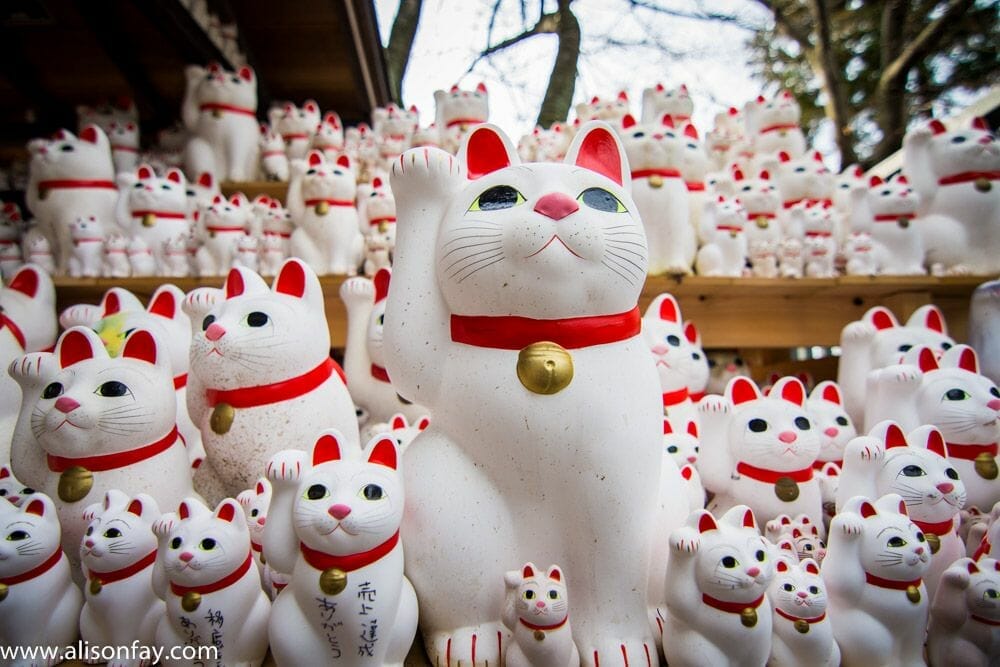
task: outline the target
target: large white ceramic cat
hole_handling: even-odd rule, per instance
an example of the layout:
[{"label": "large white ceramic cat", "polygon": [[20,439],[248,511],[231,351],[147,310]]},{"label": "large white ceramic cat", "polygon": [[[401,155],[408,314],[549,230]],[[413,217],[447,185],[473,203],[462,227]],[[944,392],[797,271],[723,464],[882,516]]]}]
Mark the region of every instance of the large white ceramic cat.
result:
[{"label": "large white ceramic cat", "polygon": [[845,667],[881,664],[924,666],[923,647],[929,603],[927,591],[922,579],[930,564],[930,551],[922,532],[907,517],[905,504],[900,496],[891,493],[873,503],[864,497],[856,496],[847,501],[831,524],[827,556],[823,564],[823,578],[827,585],[829,599],[828,612]]},{"label": "large white ceramic cat", "polygon": [[679,305],[672,295],[664,293],[655,297],[648,306],[642,321],[643,334],[655,361],[660,381],[664,412],[678,430],[685,430],[687,422],[699,423],[698,413],[691,394],[703,392],[708,380],[709,368],[695,328],[692,323],[683,323]]},{"label": "large white ceramic cat", "polygon": [[158,266],[164,263],[163,242],[190,232],[191,222],[188,216],[189,207],[186,194],[187,184],[183,173],[178,169],[171,169],[163,177],[157,176],[150,165],[142,164],[134,173],[117,175],[121,187],[116,214],[119,227],[133,237],[141,237],[153,251]]},{"label": "large white ceramic cat", "polygon": [[300,107],[290,103],[273,107],[269,110],[268,117],[274,131],[280,135],[285,145],[286,154],[289,160],[304,158],[310,147],[313,134],[320,122],[321,115],[318,103],[313,100],[308,100]]},{"label": "large white ceramic cat", "polygon": [[833,636],[832,625],[826,613],[827,601],[826,586],[820,574],[819,564],[811,559],[805,559],[800,562],[788,557],[781,557],[776,561],[775,576],[768,588],[767,593],[773,612],[772,624],[773,628],[771,652],[767,665],[775,667],[808,667],[819,666],[838,667],[840,663],[840,649]]},{"label": "large white ceramic cat", "polygon": [[564,575],[559,567],[553,564],[544,572],[529,562],[520,569],[505,573],[506,597],[503,620],[513,639],[505,657],[505,664],[509,667],[577,667],[580,663],[579,653],[573,640],[569,617],[567,588]]},{"label": "large white ceramic cat", "polygon": [[884,182],[878,176],[872,176],[868,188],[856,191],[850,220],[852,230],[870,231],[875,247],[876,258],[879,272],[886,275],[924,275],[925,244],[916,219],[920,200],[903,175]]},{"label": "large white ceramic cat", "polygon": [[399,530],[405,506],[398,447],[392,438],[383,435],[369,443],[364,454],[334,429],[319,434],[310,453],[290,449],[276,454],[267,465],[267,475],[275,488],[265,532],[265,558],[276,567],[292,574],[288,589],[276,599],[270,627],[271,648],[279,665],[338,663],[348,665],[381,664],[401,666],[416,633],[417,603],[413,588],[403,574],[404,555]]},{"label": "large white ceramic cat", "polygon": [[474,90],[463,90],[454,84],[449,91],[437,90],[434,94],[436,108],[435,123],[440,134],[439,141],[441,148],[453,153],[457,151],[464,138],[475,126],[487,122],[489,115],[489,106],[487,86],[480,82]]},{"label": "large white ceramic cat", "polygon": [[740,277],[745,274],[748,251],[747,236],[745,232],[746,222],[746,211],[738,199],[728,199],[720,195],[715,201],[706,202],[701,225],[701,233],[704,243],[698,250],[695,263],[697,275],[719,277]]},{"label": "large white ceramic cat", "polygon": [[[81,638],[92,645],[114,647],[131,645],[135,641],[144,646],[153,646],[156,627],[165,613],[164,602],[156,596],[153,586],[153,569],[157,553],[157,539],[151,527],[160,516],[159,508],[151,495],[139,494],[133,498],[113,488],[106,493],[103,502],[87,507],[83,516],[89,523],[79,548],[86,584],[84,588],[84,605],[79,618]],[[112,660],[113,667],[140,667],[141,660]]]},{"label": "large white ceramic cat", "polygon": [[210,63],[206,69],[192,64],[185,68],[186,88],[180,116],[191,135],[185,151],[185,165],[187,174],[193,178],[207,171],[215,180],[250,181],[256,176],[259,157],[257,111],[257,82],[254,70],[247,66],[240,67],[236,72],[226,71],[216,63]]},{"label": "large white ceramic cat", "polygon": [[[256,667],[263,662],[268,646],[268,622],[271,604],[263,589],[251,554],[250,539],[242,509],[234,499],[225,499],[213,511],[194,498],[186,498],[179,506],[177,513],[165,514],[153,527],[159,538],[156,587],[158,594],[166,601],[166,612],[158,624],[155,633],[156,644],[167,648],[185,646],[215,646],[217,664]],[[201,663],[194,660],[164,659],[164,665],[193,666]]]},{"label": "large white ceramic cat", "polygon": [[770,603],[765,592],[775,573],[771,546],[760,534],[753,512],[748,507],[736,505],[717,520],[706,509],[691,512],[686,525],[673,531],[669,538],[671,550],[666,575],[666,606],[663,611],[662,632],[664,654],[669,664],[683,667],[709,664],[713,665],[746,666],[765,664],[771,649],[772,616]]},{"label": "large white ceramic cat", "polygon": [[325,427],[337,427],[354,443],[359,439],[355,411],[338,366],[329,356],[329,331],[324,313],[322,289],[316,276],[300,259],[286,260],[270,289],[260,276],[240,266],[231,270],[225,284],[225,299],[211,306],[189,296],[184,306],[193,323],[187,402],[192,421],[201,429],[204,446],[229,494],[233,495],[253,484],[273,454],[301,442]]},{"label": "large white ceramic cat", "polygon": [[71,565],[60,547],[60,526],[54,503],[45,494],[36,494],[21,509],[5,500],[0,502],[0,583],[0,644],[7,649],[39,649],[51,651],[54,657],[49,660],[24,658],[17,660],[4,658],[3,665],[50,665],[60,663],[63,650],[78,638],[78,623],[82,600],[80,591],[71,580]]},{"label": "large white ceramic cat", "polygon": [[[637,298],[646,275],[645,237],[629,193],[629,163],[609,126],[595,122],[580,129],[564,163],[519,164],[513,144],[492,125],[476,127],[457,157],[429,147],[407,151],[393,167],[392,188],[397,200],[397,254],[385,318],[386,369],[401,394],[430,408],[434,420],[408,447],[405,472],[411,523],[403,522],[408,575],[420,592],[422,629],[431,660],[470,660],[477,645],[475,664],[498,663],[506,640],[500,626],[503,591],[482,584],[482,576],[500,578],[509,567],[510,554],[540,554],[564,566],[574,604],[574,636],[585,665],[620,659],[640,660],[655,647],[646,619],[646,583],[661,464],[662,404],[655,369],[641,334]],[[471,542],[478,544],[476,555],[443,546]],[[673,484],[678,508],[686,504],[678,474]],[[574,579],[574,572],[604,572],[606,576]],[[544,493],[546,512],[538,512],[538,500]],[[568,491],[551,496],[553,484]],[[464,508],[479,507],[474,518]],[[596,526],[588,517],[603,517]]]},{"label": "large white ceramic cat", "polygon": [[706,487],[717,494],[707,508],[718,513],[740,504],[749,505],[760,520],[766,522],[782,514],[806,514],[815,525],[822,525],[821,492],[812,466],[820,451],[820,437],[805,408],[806,396],[804,386],[796,377],[785,377],[776,382],[766,397],[750,378],[738,377],[731,380],[723,396],[707,395],[698,405],[701,416],[701,452],[699,470]]},{"label": "large white ceramic cat", "polygon": [[996,661],[997,647],[1000,642],[1000,562],[992,558],[983,558],[978,561],[968,558],[961,558],[953,563],[942,575],[938,591],[931,603],[927,643],[929,662],[933,665],[988,665]]},{"label": "large white ceramic cat", "polygon": [[984,119],[977,117],[969,128],[948,131],[940,121],[934,120],[913,129],[904,136],[904,169],[922,200],[921,215],[915,222],[924,242],[928,263],[948,270],[992,275],[1000,271],[1000,239],[995,231],[1000,221],[1000,146]]}]

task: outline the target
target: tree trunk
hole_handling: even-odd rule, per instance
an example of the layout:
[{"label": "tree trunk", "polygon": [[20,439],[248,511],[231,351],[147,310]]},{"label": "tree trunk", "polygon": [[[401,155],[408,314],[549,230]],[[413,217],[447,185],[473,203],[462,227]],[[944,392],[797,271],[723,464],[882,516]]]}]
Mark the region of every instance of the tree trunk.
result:
[{"label": "tree trunk", "polygon": [[400,0],[400,4],[390,32],[389,42],[384,51],[386,66],[391,98],[398,105],[402,107],[403,103],[401,89],[418,25],[420,13],[422,6],[422,0]]},{"label": "tree trunk", "polygon": [[559,0],[558,49],[553,67],[537,121],[538,125],[547,128],[554,122],[566,121],[571,107],[577,72],[577,63],[580,52],[581,33],[579,23],[570,8],[571,0]]},{"label": "tree trunk", "polygon": [[831,35],[831,20],[829,6],[827,0],[811,0],[811,9],[815,22],[816,41],[814,61],[819,68],[813,67],[817,72],[820,83],[826,94],[825,112],[827,117],[834,125],[836,141],[841,154],[841,164],[846,166],[857,162],[857,156],[854,149],[854,142],[849,125],[850,109],[841,77],[843,72],[843,66],[837,62]]}]

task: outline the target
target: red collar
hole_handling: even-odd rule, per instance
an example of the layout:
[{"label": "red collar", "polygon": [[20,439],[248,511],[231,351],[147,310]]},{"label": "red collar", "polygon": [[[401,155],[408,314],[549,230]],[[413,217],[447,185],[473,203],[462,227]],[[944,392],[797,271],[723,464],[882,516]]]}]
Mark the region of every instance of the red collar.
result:
[{"label": "red collar", "polygon": [[641,315],[638,307],[620,314],[547,320],[515,316],[477,316],[451,315],[451,341],[484,348],[514,350],[519,350],[535,342],[546,341],[554,342],[567,349],[574,349],[622,341],[639,334],[641,327]]},{"label": "red collar", "polygon": [[143,217],[147,215],[152,215],[158,218],[173,219],[187,219],[187,213],[167,211],[147,210],[136,210],[131,212],[132,217]]},{"label": "red collar", "polygon": [[789,200],[783,202],[783,207],[787,209],[791,208],[797,204],[801,203],[812,204],[814,205],[819,204],[826,204],[832,200],[828,199],[801,198],[797,199]]},{"label": "red collar", "polygon": [[658,169],[652,168],[650,169],[633,170],[631,173],[631,179],[637,179],[646,178],[650,176],[659,176],[667,178],[681,178],[681,173],[676,169]]},{"label": "red collar", "polygon": [[2,312],[0,312],[0,328],[6,327],[11,333],[17,341],[22,349],[26,351],[26,340],[22,331],[14,321],[9,316]]},{"label": "red collar", "polygon": [[768,212],[754,212],[752,213],[747,213],[748,220],[755,220],[758,218],[774,219],[777,217],[776,213]]},{"label": "red collar", "polygon": [[[270,384],[228,390],[206,389],[206,399],[210,408],[222,403],[230,404],[233,408],[248,408],[277,403],[299,397],[312,391],[324,383],[339,368],[334,360],[328,357],[314,369],[302,375]],[[342,375],[342,371],[338,370],[338,374]]]},{"label": "red collar", "polygon": [[901,220],[911,221],[916,217],[915,214],[909,213],[902,213],[898,214],[881,214],[873,216],[876,222],[895,222]]},{"label": "red collar", "polygon": [[923,522],[911,518],[911,521],[925,534],[931,534],[939,536],[944,536],[954,532],[955,528],[954,522],[954,518],[939,522]]},{"label": "red collar", "polygon": [[763,594],[754,601],[746,602],[729,602],[720,600],[703,593],[702,598],[703,603],[709,606],[722,611],[730,613],[740,613],[747,609],[757,609],[762,603],[765,597]]},{"label": "red collar", "polygon": [[382,382],[389,383],[391,382],[387,371],[385,368],[372,363],[370,370],[371,375],[373,378]]},{"label": "red collar", "polygon": [[246,231],[245,227],[239,226],[218,226],[206,225],[206,230],[208,231],[217,233],[222,232],[236,232],[243,233]]},{"label": "red collar", "polygon": [[704,182],[685,182],[688,191],[705,191],[706,187]]},{"label": "red collar", "polygon": [[762,482],[771,483],[775,483],[780,479],[784,477],[790,478],[796,482],[805,482],[813,479],[813,467],[800,470],[783,472],[759,468],[744,462],[738,462],[736,469],[740,474]]},{"label": "red collar", "polygon": [[948,442],[946,445],[949,458],[974,461],[980,455],[984,453],[994,457],[998,456],[998,443],[982,444],[972,444],[954,443]]},{"label": "red collar", "polygon": [[291,140],[298,139],[308,139],[309,135],[305,133],[284,133],[281,135],[283,140],[287,142]]},{"label": "red collar", "polygon": [[793,123],[784,123],[764,127],[759,130],[760,134],[765,134],[773,131],[786,130],[792,130],[799,129],[799,126]]},{"label": "red collar", "polygon": [[919,588],[922,582],[922,579],[899,581],[882,578],[865,571],[866,583],[882,588],[896,590],[906,590],[911,586]]},{"label": "red collar", "polygon": [[939,185],[947,185],[971,182],[982,179],[991,180],[1000,180],[1000,171],[972,171],[968,172],[964,172],[950,176],[944,177],[939,180]]},{"label": "red collar", "polygon": [[823,238],[827,238],[832,237],[832,232],[815,230],[805,231],[805,236],[814,238],[816,237]]},{"label": "red collar", "polygon": [[804,621],[809,624],[812,624],[820,622],[824,620],[826,616],[825,612],[818,616],[814,617],[796,617],[784,611],[777,607],[774,607],[774,611],[780,616],[788,620],[795,622],[800,621]]},{"label": "red collar", "polygon": [[370,226],[376,226],[384,222],[387,223],[393,223],[397,222],[397,218],[394,216],[385,216],[387,217],[375,218],[369,221]]},{"label": "red collar", "polygon": [[93,472],[99,472],[117,469],[149,459],[169,449],[179,439],[179,432],[176,425],[164,437],[154,442],[135,449],[109,454],[75,458],[47,454],[47,461],[48,467],[52,472],[61,473],[73,466],[79,466]]},{"label": "red collar", "polygon": [[562,627],[568,622],[568,614],[563,620],[551,625],[537,625],[527,622],[523,618],[519,618],[519,622],[524,626],[533,631],[552,631]]},{"label": "red collar", "polygon": [[[188,374],[186,373],[174,377],[173,382],[175,390],[179,390],[187,385]],[[175,254],[180,254],[178,253],[172,253]]]},{"label": "red collar", "polygon": [[314,206],[320,203],[325,203],[331,206],[348,207],[354,207],[354,200],[342,200],[330,198],[315,198],[307,200],[303,203],[307,206]]},{"label": "red collar", "polygon": [[92,570],[88,570],[89,579],[93,580],[96,579],[103,585],[116,582],[130,577],[139,572],[153,565],[156,559],[157,551],[155,550],[131,565],[118,570],[104,572]]},{"label": "red collar", "polygon": [[71,189],[92,188],[109,189],[116,190],[117,188],[114,182],[109,180],[91,180],[69,179],[58,179],[56,180],[50,180],[40,181],[37,185],[39,191],[57,189]]},{"label": "red collar", "polygon": [[813,469],[817,470],[821,470],[828,463],[835,463],[838,467],[843,468],[843,460],[825,461],[817,459],[813,464]]},{"label": "red collar", "polygon": [[220,103],[204,103],[199,106],[199,111],[223,111],[256,117],[256,111],[252,109],[246,108]]},{"label": "red collar", "polygon": [[341,556],[332,555],[311,548],[300,542],[300,550],[303,557],[308,564],[315,569],[322,571],[333,568],[346,572],[354,571],[378,561],[394,549],[399,541],[399,531],[397,530],[388,540],[368,551]]},{"label": "red collar", "polygon": [[129,152],[138,153],[138,149],[135,147],[125,145],[117,144],[111,144],[111,149],[114,151],[122,151]]},{"label": "red collar", "polygon": [[275,149],[277,150],[273,150],[263,151],[261,154],[262,157],[275,156],[275,155],[280,156],[286,156],[285,150],[281,150]]},{"label": "red collar", "polygon": [[692,401],[696,403],[706,396],[707,392],[702,391],[700,392],[689,392],[689,396]]},{"label": "red collar", "polygon": [[83,243],[103,243],[104,239],[96,237],[86,237],[82,238],[72,239],[73,245],[77,246]]},{"label": "red collar", "polygon": [[992,626],[1000,626],[1000,621],[997,621],[980,616],[975,614],[971,614],[970,618],[981,623],[986,624]]},{"label": "red collar", "polygon": [[475,118],[458,118],[447,122],[445,126],[449,128],[458,125],[466,124],[464,125],[482,124],[486,122],[485,119]]},{"label": "red collar", "polygon": [[58,547],[53,554],[45,561],[41,564],[20,574],[12,576],[0,578],[0,584],[7,586],[11,586],[31,580],[40,576],[45,573],[57,564],[63,557],[63,551]]},{"label": "red collar", "polygon": [[722,225],[716,225],[715,227],[717,231],[725,231],[741,233],[745,230],[742,226],[732,225],[720,224]]},{"label": "red collar", "polygon": [[241,579],[247,572],[253,562],[252,553],[248,551],[248,554],[243,563],[227,576],[211,584],[187,587],[175,583],[171,581],[170,586],[171,592],[176,596],[181,597],[190,592],[197,593],[203,595],[218,591],[227,588],[231,586]]},{"label": "red collar", "polygon": [[262,544],[254,542],[251,539],[251,548],[253,552],[262,553]]},{"label": "red collar", "polygon": [[686,387],[681,387],[683,388],[673,391],[662,393],[662,402],[664,407],[669,407],[677,405],[689,399],[690,395]]}]

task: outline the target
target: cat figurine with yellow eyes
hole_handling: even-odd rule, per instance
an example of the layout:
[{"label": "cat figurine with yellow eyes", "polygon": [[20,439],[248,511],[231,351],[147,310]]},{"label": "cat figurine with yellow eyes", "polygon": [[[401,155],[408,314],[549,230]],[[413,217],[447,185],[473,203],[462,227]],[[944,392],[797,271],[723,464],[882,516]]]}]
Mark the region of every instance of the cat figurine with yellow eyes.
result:
[{"label": "cat figurine with yellow eyes", "polygon": [[[397,252],[385,315],[385,367],[400,394],[429,408],[434,418],[407,448],[404,472],[409,505],[402,532],[407,551],[407,575],[419,592],[423,636],[431,662],[499,665],[509,636],[500,625],[504,591],[482,582],[501,579],[512,560],[539,554],[564,566],[574,607],[573,632],[584,665],[622,660],[641,662],[657,651],[647,619],[647,575],[664,562],[650,560],[662,467],[662,399],[656,372],[642,334],[637,300],[647,273],[645,235],[632,198],[629,165],[615,132],[606,124],[596,121],[580,128],[563,163],[521,163],[510,139],[491,124],[474,127],[457,157],[433,148],[411,149],[393,164],[391,181],[397,204]],[[687,507],[682,480],[675,466],[666,469],[674,508]],[[676,522],[687,513],[677,510],[671,519]]]},{"label": "cat figurine with yellow eyes", "polygon": [[520,571],[514,570],[505,575],[507,598],[504,611],[504,623],[513,636],[513,643],[508,649],[505,662],[507,667],[577,667],[580,663],[579,653],[573,640],[569,617],[565,578],[560,568],[554,564],[545,571],[541,571],[532,563],[526,563]]}]

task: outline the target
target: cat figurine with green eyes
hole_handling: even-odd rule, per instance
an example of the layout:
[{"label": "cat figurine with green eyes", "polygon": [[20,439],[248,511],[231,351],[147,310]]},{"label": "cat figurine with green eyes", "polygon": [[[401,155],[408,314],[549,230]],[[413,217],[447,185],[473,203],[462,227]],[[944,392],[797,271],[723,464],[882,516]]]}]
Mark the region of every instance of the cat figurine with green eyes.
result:
[{"label": "cat figurine with green eyes", "polygon": [[[245,667],[260,667],[268,649],[268,624],[271,608],[270,600],[262,589],[259,575],[253,561],[250,538],[242,508],[231,498],[224,500],[213,511],[194,498],[186,498],[179,504],[177,512],[165,514],[152,525],[159,540],[154,585],[158,594],[166,602],[166,611],[155,629],[155,645],[165,647],[168,657],[173,647],[190,646],[216,646],[218,664]],[[202,663],[187,659],[163,659],[167,667],[193,667]]]},{"label": "cat figurine with green eyes", "polygon": [[299,258],[290,258],[283,263],[270,288],[259,275],[240,266],[230,270],[219,301],[197,290],[189,294],[184,307],[193,324],[187,399],[189,414],[201,430],[204,446],[228,494],[234,496],[255,483],[268,461],[278,451],[296,446],[326,427],[337,427],[351,443],[358,443],[359,435],[355,410],[339,365],[329,356],[330,342],[322,290],[316,274]]},{"label": "cat figurine with green eyes", "polygon": [[405,499],[398,448],[394,439],[383,434],[370,442],[363,453],[334,429],[321,432],[309,454],[295,449],[278,452],[267,465],[267,476],[275,489],[265,530],[265,557],[268,562],[292,575],[287,588],[275,601],[270,623],[271,649],[278,665],[395,665],[402,666],[416,632],[418,607],[414,590],[403,573],[404,557],[400,531]]},{"label": "cat figurine with green eyes", "polygon": [[821,570],[828,592],[828,613],[836,641],[840,647],[843,667],[862,667],[874,665],[924,666],[923,650],[929,603],[926,587],[922,580],[930,564],[930,551],[923,533],[907,516],[905,503],[899,495],[889,494],[874,502],[862,496],[856,496],[847,501],[831,523],[828,551]]},{"label": "cat figurine with green eyes", "polygon": [[506,667],[578,667],[580,663],[579,653],[573,640],[569,616],[566,582],[561,569],[556,565],[550,566],[547,571],[540,570],[530,561],[519,570],[509,571],[504,578],[507,594],[504,612],[504,624],[513,636],[513,642],[508,648],[505,660]]},{"label": "cat figurine with green eyes", "polygon": [[[160,516],[159,508],[151,495],[139,494],[133,498],[115,489],[107,491],[103,502],[89,506],[83,513],[89,524],[79,547],[86,583],[84,587],[84,604],[80,617],[81,639],[95,646],[124,646],[136,641],[145,646],[153,646],[156,627],[165,612],[164,602],[156,596],[153,586],[153,571],[157,553],[157,539],[151,527]],[[115,667],[140,667],[140,660],[110,662]]]},{"label": "cat figurine with green eyes", "polygon": [[686,515],[687,501],[676,465],[662,473],[662,396],[655,368],[642,335],[638,298],[647,273],[645,234],[631,194],[630,168],[621,144],[609,125],[596,121],[580,127],[563,163],[521,163],[509,138],[489,123],[473,129],[457,157],[429,147],[410,150],[394,163],[391,181],[397,204],[397,251],[385,314],[385,367],[400,394],[427,407],[434,418],[407,448],[404,467],[408,507],[402,530],[407,552],[407,575],[419,592],[423,637],[431,661],[499,665],[509,636],[501,626],[503,590],[482,582],[500,580],[512,562],[537,553],[565,568],[573,601],[573,634],[584,665],[625,659],[640,662],[657,651],[648,621],[647,576],[664,562],[650,559],[662,474],[667,474],[673,525]]},{"label": "cat figurine with green eyes", "polygon": [[705,509],[692,512],[684,525],[670,533],[670,556],[666,573],[666,606],[662,615],[663,653],[670,666],[685,667],[711,665],[737,667],[763,665],[771,651],[772,613],[766,590],[774,575],[773,547],[761,536],[753,513],[747,506],[736,505],[718,519]]},{"label": "cat figurine with green eyes", "polygon": [[995,664],[1000,653],[1000,571],[1000,562],[992,558],[962,558],[955,561],[942,575],[938,591],[931,603],[927,645],[931,665],[972,665],[983,666]]},{"label": "cat figurine with green eyes", "polygon": [[776,561],[774,578],[767,591],[773,610],[773,629],[771,653],[767,663],[769,667],[838,667],[840,663],[840,648],[834,639],[831,623],[826,613],[827,605],[826,586],[820,574],[820,568],[817,562],[808,558],[800,561],[790,556],[780,556]]},{"label": "cat figurine with green eyes", "polygon": [[0,501],[0,645],[7,649],[31,648],[52,651],[54,659],[47,662],[28,659],[13,660],[4,655],[3,666],[51,665],[59,663],[63,649],[77,641],[79,616],[83,600],[80,590],[71,580],[71,566],[60,546],[60,524],[53,501],[44,494],[35,494],[20,508],[9,502]]}]

